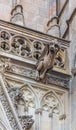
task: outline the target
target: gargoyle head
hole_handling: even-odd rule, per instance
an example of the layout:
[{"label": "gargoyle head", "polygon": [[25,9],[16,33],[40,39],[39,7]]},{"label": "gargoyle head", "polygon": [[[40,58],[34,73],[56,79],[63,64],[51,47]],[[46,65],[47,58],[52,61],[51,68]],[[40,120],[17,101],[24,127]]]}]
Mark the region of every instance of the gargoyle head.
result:
[{"label": "gargoyle head", "polygon": [[60,50],[60,46],[57,44],[54,45],[55,54],[58,54],[56,53]]},{"label": "gargoyle head", "polygon": [[49,47],[49,49],[50,53],[53,54],[57,54],[57,52],[58,52],[60,48],[58,44],[55,44]]},{"label": "gargoyle head", "polygon": [[55,50],[53,46],[52,45],[49,49],[49,50],[51,54],[55,54]]}]

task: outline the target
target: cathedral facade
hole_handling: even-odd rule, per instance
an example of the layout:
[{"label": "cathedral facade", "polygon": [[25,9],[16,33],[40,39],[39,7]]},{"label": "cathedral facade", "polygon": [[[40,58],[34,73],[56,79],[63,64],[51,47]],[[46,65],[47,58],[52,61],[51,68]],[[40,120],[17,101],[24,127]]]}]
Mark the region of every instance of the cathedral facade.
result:
[{"label": "cathedral facade", "polygon": [[76,130],[76,121],[75,117],[76,113],[76,5],[76,1],[70,0],[28,0],[0,0],[0,13],[1,11],[0,18],[0,130]]}]

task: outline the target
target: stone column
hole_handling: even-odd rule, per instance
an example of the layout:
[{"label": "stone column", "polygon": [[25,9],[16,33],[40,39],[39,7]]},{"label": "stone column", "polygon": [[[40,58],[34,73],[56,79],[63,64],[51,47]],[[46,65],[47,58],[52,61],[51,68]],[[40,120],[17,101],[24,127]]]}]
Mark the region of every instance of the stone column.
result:
[{"label": "stone column", "polygon": [[60,28],[58,24],[58,20],[57,11],[57,0],[51,0],[49,10],[49,18],[50,18],[47,24],[47,34],[48,34],[58,37],[60,36]]},{"label": "stone column", "polygon": [[[72,77],[71,88],[71,126],[72,128],[70,129],[76,128],[76,66],[74,66],[72,70],[72,75],[73,73]],[[76,60],[75,61],[76,63]]]},{"label": "stone column", "polygon": [[63,114],[59,117],[61,127],[60,125],[60,127],[61,129],[59,130],[65,130],[65,122],[66,116],[67,115]]},{"label": "stone column", "polygon": [[36,130],[40,130],[41,129],[40,126],[40,121],[41,123],[40,118],[42,111],[42,109],[40,108],[35,111],[36,117],[36,119],[35,123],[36,121],[35,127],[36,125]]},{"label": "stone column", "polygon": [[51,119],[50,123],[51,125],[51,129],[49,130],[53,130],[53,113],[50,113],[49,116],[50,120]]}]

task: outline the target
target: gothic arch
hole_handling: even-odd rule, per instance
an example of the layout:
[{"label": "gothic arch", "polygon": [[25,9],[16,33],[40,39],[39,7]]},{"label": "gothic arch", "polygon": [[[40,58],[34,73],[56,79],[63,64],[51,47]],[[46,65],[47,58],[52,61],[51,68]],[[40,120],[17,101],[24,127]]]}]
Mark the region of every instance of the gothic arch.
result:
[{"label": "gothic arch", "polygon": [[39,100],[31,84],[27,83],[26,83],[20,88],[26,90],[26,88],[32,93],[34,94],[35,98],[36,109],[37,107],[38,109],[39,104]]},{"label": "gothic arch", "polygon": [[63,105],[62,101],[61,101],[55,91],[48,91],[42,98],[40,102],[41,102],[41,107],[43,103],[42,103],[45,97],[46,97],[50,94],[54,94],[52,96],[55,98],[59,106],[59,113],[60,111],[59,115],[64,113],[63,107],[64,109]]},{"label": "gothic arch", "polygon": [[18,34],[19,35],[14,35],[12,38],[12,40],[17,37],[18,37],[22,38],[26,40],[31,44],[31,40],[30,42],[29,38],[22,36]]}]

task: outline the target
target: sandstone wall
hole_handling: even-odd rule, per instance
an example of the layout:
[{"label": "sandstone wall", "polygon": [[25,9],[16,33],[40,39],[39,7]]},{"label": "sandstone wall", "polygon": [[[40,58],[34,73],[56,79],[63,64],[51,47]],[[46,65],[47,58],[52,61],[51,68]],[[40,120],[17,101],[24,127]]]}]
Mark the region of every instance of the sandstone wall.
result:
[{"label": "sandstone wall", "polygon": [[[26,27],[34,29],[40,31],[45,32],[46,25],[49,19],[49,0],[45,1],[46,0],[22,0],[21,3],[23,7],[24,18],[25,20],[25,25]],[[12,0],[5,0],[7,1],[3,0],[0,0],[0,19],[7,21],[10,21],[12,6]]]},{"label": "sandstone wall", "polygon": [[12,4],[11,0],[0,0],[0,19],[7,21],[10,21],[10,15]]},{"label": "sandstone wall", "polygon": [[22,0],[23,9],[24,11],[25,25],[29,28],[30,28],[44,32],[45,31],[45,27],[49,18],[49,0],[45,1],[46,0],[24,0],[26,1]]}]

